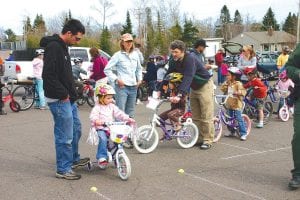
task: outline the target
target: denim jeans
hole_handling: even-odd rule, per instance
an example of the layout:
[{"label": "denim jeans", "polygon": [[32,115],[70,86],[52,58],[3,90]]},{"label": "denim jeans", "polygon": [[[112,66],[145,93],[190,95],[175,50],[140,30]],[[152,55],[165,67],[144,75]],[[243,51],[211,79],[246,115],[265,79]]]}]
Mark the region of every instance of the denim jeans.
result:
[{"label": "denim jeans", "polygon": [[117,84],[115,88],[116,92],[115,98],[116,100],[116,104],[118,107],[132,118],[134,117],[135,111],[135,105],[137,94],[137,87],[135,86],[126,86],[122,88],[120,88]]},{"label": "denim jeans", "polygon": [[70,171],[72,165],[74,161],[79,161],[80,157],[78,150],[78,143],[81,136],[81,123],[78,115],[78,111],[76,103],[71,104],[70,101],[62,102],[64,101],[57,101],[55,102],[48,103],[51,112],[53,116],[54,124],[55,147],[56,153],[56,162],[57,172],[64,173]]},{"label": "denim jeans", "polygon": [[221,72],[221,67],[218,67],[217,74],[218,85],[222,84],[223,82],[223,78]]},{"label": "denim jeans", "polygon": [[106,131],[100,130],[97,131],[99,137],[99,141],[96,157],[97,161],[98,160],[101,158],[103,158],[107,159],[108,155],[107,154],[107,141],[108,139],[105,132]]},{"label": "denim jeans", "polygon": [[230,110],[229,108],[229,114],[231,117],[235,117],[237,121],[239,126],[239,130],[240,136],[246,135],[246,128],[245,123],[242,117],[242,112],[239,110]]},{"label": "denim jeans", "polygon": [[35,104],[36,107],[42,107],[46,106],[45,98],[44,94],[43,85],[43,80],[41,79],[36,79],[34,80],[35,84],[35,89],[36,93],[39,98],[40,99],[36,101]]}]

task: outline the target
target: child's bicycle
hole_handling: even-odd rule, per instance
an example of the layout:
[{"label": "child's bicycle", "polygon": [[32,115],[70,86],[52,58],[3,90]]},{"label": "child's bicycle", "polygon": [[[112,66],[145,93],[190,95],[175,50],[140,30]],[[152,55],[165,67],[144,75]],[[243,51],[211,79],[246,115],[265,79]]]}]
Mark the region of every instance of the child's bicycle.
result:
[{"label": "child's bicycle", "polygon": [[[133,128],[130,126],[125,122],[108,122],[104,124],[106,125],[105,126],[109,127],[109,139],[107,144],[108,156],[108,161],[109,163],[113,163],[116,168],[117,168],[119,177],[123,180],[127,180],[130,177],[131,173],[131,166],[130,161],[125,152],[123,147],[123,143],[125,143],[128,137],[133,134]],[[92,170],[93,166],[98,164],[97,160],[96,162],[90,162],[87,166],[89,170]]]},{"label": "child's bicycle", "polygon": [[290,91],[288,90],[278,90],[278,91],[280,95],[280,99],[282,99],[283,104],[279,110],[278,115],[281,120],[285,122],[288,121],[289,117],[290,117],[289,108],[290,108],[287,104],[287,99],[290,94]]},{"label": "child's bicycle", "polygon": [[4,107],[4,104],[7,102],[9,102],[9,106],[12,111],[15,112],[19,112],[21,108],[19,103],[16,101],[15,100],[12,92],[14,85],[14,84],[16,81],[17,80],[7,77],[2,77],[2,81],[4,84],[3,88],[7,90],[8,94],[2,97],[2,107]]},{"label": "child's bicycle", "polygon": [[[247,115],[250,119],[254,119],[255,122],[259,122],[258,121],[259,114],[256,108],[256,102],[255,102],[249,98],[251,97],[249,97],[252,90],[248,90],[246,95],[244,99],[244,106],[243,113]],[[264,101],[263,109],[264,119],[263,121],[265,125],[266,124],[268,123],[272,115],[273,111],[273,107],[272,103],[268,101]]]},{"label": "child's bicycle", "polygon": [[[155,150],[159,142],[159,135],[157,129],[158,126],[163,132],[163,138],[160,140],[166,141],[171,140],[176,138],[179,145],[183,148],[190,148],[194,146],[198,139],[198,130],[197,126],[193,123],[191,118],[184,118],[189,115],[185,115],[178,120],[181,122],[182,128],[176,132],[172,123],[167,122],[160,118],[158,114],[159,107],[164,103],[169,102],[168,98],[163,100],[154,99],[150,97],[147,107],[154,110],[154,113],[149,125],[145,125],[138,128],[138,132],[133,135],[133,144],[136,150],[142,153],[149,153]],[[167,127],[171,127],[168,131]]]},{"label": "child's bicycle", "polygon": [[76,102],[79,106],[83,105],[86,101],[87,103],[90,107],[94,107],[95,103],[94,98],[94,90],[93,86],[95,83],[95,81],[91,79],[84,79],[82,83],[84,84],[82,93],[81,97],[80,95]]},{"label": "child's bicycle", "polygon": [[[222,123],[227,126],[228,130],[234,135],[236,133],[238,134],[234,136],[236,136],[240,137],[239,126],[238,122],[235,116],[232,117],[227,114],[227,111],[224,106],[229,96],[227,95],[214,95],[214,97],[215,101],[219,108],[218,113],[215,117],[214,120],[215,133],[213,142],[217,142],[221,137],[223,128],[222,127]],[[251,129],[251,121],[249,117],[245,114],[242,114],[242,117],[245,123],[246,133],[247,137],[250,133]],[[224,101],[220,102],[218,101],[218,99],[222,99]]]}]

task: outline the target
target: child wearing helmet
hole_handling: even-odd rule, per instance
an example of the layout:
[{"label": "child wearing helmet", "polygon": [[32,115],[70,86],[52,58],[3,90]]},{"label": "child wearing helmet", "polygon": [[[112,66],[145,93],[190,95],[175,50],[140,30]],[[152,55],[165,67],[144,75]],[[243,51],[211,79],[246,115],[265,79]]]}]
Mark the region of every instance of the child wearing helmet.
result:
[{"label": "child wearing helmet", "polygon": [[[292,80],[288,78],[286,71],[285,69],[279,76],[279,80],[277,84],[279,90],[284,91],[290,90],[292,93],[293,87],[294,89],[294,84]],[[294,112],[293,107],[293,100],[290,96],[288,97],[287,98],[287,105],[289,106],[290,110],[291,114],[292,113]],[[279,113],[279,111],[283,104],[283,100],[284,100],[281,96],[280,101],[278,107],[277,113]]]},{"label": "child wearing helmet", "polygon": [[34,80],[36,87],[36,92],[39,98],[39,101],[35,101],[35,105],[34,107],[38,109],[45,110],[46,108],[46,103],[44,93],[43,84],[42,73],[44,64],[43,60],[44,54],[44,49],[37,49],[35,52],[36,56],[33,60],[32,62],[33,70],[33,77],[36,79]]},{"label": "child wearing helmet", "polygon": [[[228,108],[230,116],[233,117],[234,115],[238,122],[241,137],[239,138],[243,141],[245,141],[247,136],[245,123],[242,117],[243,99],[246,93],[246,91],[241,82],[239,81],[242,74],[242,72],[236,67],[230,67],[227,74],[226,78],[226,82],[224,82],[221,86],[221,91],[228,95],[230,95],[229,96],[226,102],[226,108]],[[230,130],[231,132],[225,134],[226,137],[232,136],[235,134],[234,130]]]},{"label": "child wearing helmet", "polygon": [[159,115],[161,119],[166,120],[168,119],[173,123],[175,132],[176,131],[178,131],[182,128],[181,127],[179,120],[179,117],[183,115],[185,111],[186,101],[185,96],[183,96],[181,97],[179,102],[177,103],[173,103],[172,100],[179,97],[177,97],[178,93],[178,85],[182,82],[183,76],[181,73],[171,73],[166,76],[166,81],[167,79],[169,83],[168,85],[170,92],[171,109],[168,110],[164,112]]},{"label": "child wearing helmet", "polygon": [[245,68],[244,73],[246,75],[247,75],[249,81],[245,84],[244,83],[244,88],[249,88],[253,89],[253,91],[250,98],[256,102],[256,109],[257,109],[259,114],[258,118],[258,122],[256,125],[257,128],[262,128],[263,126],[263,122],[264,116],[263,112],[264,100],[266,98],[267,94],[267,88],[263,82],[257,76],[257,71],[255,66],[249,66]]},{"label": "child wearing helmet", "polygon": [[73,63],[74,61],[74,65],[72,67],[72,72],[75,83],[75,87],[78,88],[78,92],[77,90],[79,96],[82,96],[83,92],[83,86],[84,86],[82,82],[81,83],[82,79],[80,75],[81,73],[87,75],[87,72],[83,69],[82,68],[83,59],[79,57],[75,57],[77,58],[74,58]]},{"label": "child wearing helmet", "polygon": [[99,138],[99,142],[96,157],[98,161],[98,165],[101,169],[105,169],[108,163],[107,146],[107,137],[109,133],[107,128],[102,125],[106,122],[112,122],[118,120],[123,121],[127,121],[132,124],[135,120],[131,118],[116,106],[114,103],[113,97],[115,93],[115,91],[112,86],[102,83],[96,87],[95,91],[95,95],[98,101],[95,104],[90,114],[91,125],[96,128]]}]

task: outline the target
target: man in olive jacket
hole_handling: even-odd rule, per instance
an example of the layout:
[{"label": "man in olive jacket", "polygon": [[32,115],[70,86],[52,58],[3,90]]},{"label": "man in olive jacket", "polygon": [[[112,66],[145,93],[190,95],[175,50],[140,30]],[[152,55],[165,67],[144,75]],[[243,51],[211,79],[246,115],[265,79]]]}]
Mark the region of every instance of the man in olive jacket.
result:
[{"label": "man in olive jacket", "polygon": [[300,44],[298,44],[294,52],[290,55],[288,60],[286,64],[286,66],[288,77],[292,79],[292,80],[295,84],[294,90],[292,93],[292,97],[293,97],[295,101],[294,118],[294,133],[292,141],[292,150],[294,166],[294,169],[291,170],[292,175],[292,179],[289,183],[289,188],[292,189],[296,189],[300,187],[300,122],[300,69]]}]

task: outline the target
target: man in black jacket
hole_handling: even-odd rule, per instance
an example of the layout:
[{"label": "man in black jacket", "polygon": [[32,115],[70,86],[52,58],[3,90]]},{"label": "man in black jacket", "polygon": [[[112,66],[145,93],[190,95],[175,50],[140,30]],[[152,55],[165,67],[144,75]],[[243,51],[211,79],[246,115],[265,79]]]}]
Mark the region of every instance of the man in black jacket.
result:
[{"label": "man in black jacket", "polygon": [[78,43],[85,33],[85,29],[81,22],[71,18],[64,26],[60,35],[55,34],[52,36],[48,36],[41,39],[40,46],[45,48],[44,61],[44,66],[42,76],[44,83],[44,89],[46,100],[53,116],[54,122],[55,150],[56,148],[56,164],[57,168],[56,173],[56,178],[63,178],[69,180],[76,180],[81,178],[81,175],[75,173],[71,170],[76,167],[85,165],[89,162],[89,158],[80,159],[80,156],[78,152],[78,143],[81,136],[81,123],[78,115],[78,111],[76,103],[74,103],[77,97],[70,59],[70,56],[68,52],[68,45],[73,45]]},{"label": "man in black jacket", "polygon": [[167,73],[176,72],[183,74],[183,79],[182,83],[178,86],[179,94],[179,98],[185,94],[189,93],[189,88],[191,88],[190,99],[192,113],[192,117],[193,121],[197,126],[199,130],[199,141],[201,144],[200,148],[204,150],[211,148],[213,141],[214,137],[213,112],[214,107],[213,94],[213,82],[210,78],[210,75],[202,63],[191,53],[186,52],[186,48],[184,43],[180,40],[176,40],[171,43],[170,47],[172,55],[174,62],[172,67],[170,67]]}]

